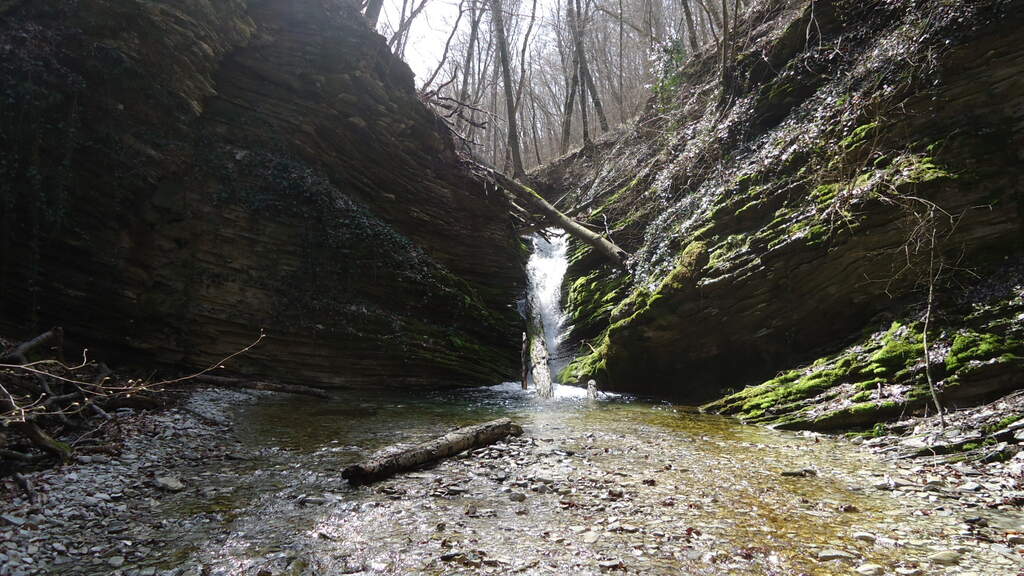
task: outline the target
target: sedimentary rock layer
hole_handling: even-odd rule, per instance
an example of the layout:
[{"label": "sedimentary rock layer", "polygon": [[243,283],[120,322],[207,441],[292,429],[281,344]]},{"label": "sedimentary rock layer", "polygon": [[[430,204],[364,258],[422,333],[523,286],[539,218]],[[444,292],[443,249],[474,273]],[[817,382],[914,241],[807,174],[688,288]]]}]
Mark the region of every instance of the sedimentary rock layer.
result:
[{"label": "sedimentary rock layer", "polygon": [[28,333],[40,326],[61,324],[77,344],[180,365],[203,365],[254,340],[262,328],[269,337],[235,366],[274,377],[333,385],[494,382],[517,373],[519,322],[512,304],[523,283],[518,247],[503,197],[488,190],[460,166],[443,125],[416,97],[410,68],[391,55],[383,38],[371,31],[352,2],[307,0],[0,2],[0,150],[0,285],[3,295],[0,321]]}]

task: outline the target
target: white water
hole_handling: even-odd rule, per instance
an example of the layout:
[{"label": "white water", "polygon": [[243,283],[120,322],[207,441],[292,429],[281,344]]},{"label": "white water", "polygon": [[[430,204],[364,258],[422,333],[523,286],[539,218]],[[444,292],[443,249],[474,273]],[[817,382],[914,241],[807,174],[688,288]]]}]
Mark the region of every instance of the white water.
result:
[{"label": "white water", "polygon": [[532,236],[533,252],[527,263],[529,309],[534,318],[539,318],[544,331],[545,346],[549,360],[549,368],[554,379],[567,362],[560,357],[558,350],[566,319],[561,307],[561,285],[568,265],[566,256],[567,244],[567,236],[561,229],[548,229],[546,233],[551,242],[538,235]]}]

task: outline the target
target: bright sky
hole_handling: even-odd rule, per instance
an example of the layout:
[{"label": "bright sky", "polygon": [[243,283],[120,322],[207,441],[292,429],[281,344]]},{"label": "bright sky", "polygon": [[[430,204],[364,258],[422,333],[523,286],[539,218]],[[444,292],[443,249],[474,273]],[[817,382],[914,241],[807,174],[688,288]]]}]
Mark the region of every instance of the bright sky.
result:
[{"label": "bright sky", "polygon": [[[428,4],[413,23],[405,55],[405,59],[416,75],[418,87],[432,73],[443,53],[445,43],[458,16],[459,0],[428,0]],[[383,29],[384,22],[397,24],[402,8],[402,0],[385,0],[379,30]],[[537,0],[537,24],[550,12],[550,7],[555,5],[555,0]],[[523,18],[528,18],[531,0],[522,0]],[[464,16],[459,28],[467,30],[468,14]],[[410,5],[417,4],[419,0],[409,0]],[[538,31],[535,24],[534,35]]]}]

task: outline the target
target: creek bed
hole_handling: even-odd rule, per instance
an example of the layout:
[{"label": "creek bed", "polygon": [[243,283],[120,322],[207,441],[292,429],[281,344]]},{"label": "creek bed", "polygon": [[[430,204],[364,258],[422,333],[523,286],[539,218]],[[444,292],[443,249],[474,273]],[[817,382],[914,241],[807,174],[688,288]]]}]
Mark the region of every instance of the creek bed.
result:
[{"label": "creek bed", "polygon": [[[35,565],[39,572],[153,574],[595,574],[606,573],[720,575],[844,575],[874,563],[885,573],[1017,575],[1014,560],[977,538],[963,519],[970,513],[958,503],[929,493],[879,490],[872,487],[897,472],[893,465],[844,441],[768,430],[670,405],[617,398],[588,402],[577,388],[559,387],[556,400],[542,401],[508,384],[490,388],[411,395],[350,394],[327,401],[273,394],[208,393],[193,400],[192,412],[175,411],[154,427],[184,428],[191,414],[211,408],[234,424],[230,430],[194,418],[186,427],[202,431],[169,443],[155,473],[180,478],[186,489],[172,493],[137,481],[118,505],[126,509],[125,527],[106,535],[95,520],[73,518],[69,527],[96,531],[93,550],[59,566]],[[383,447],[431,438],[451,428],[507,415],[524,425],[524,436],[364,488],[352,489],[340,478],[341,468]],[[940,551],[959,557],[954,565],[929,562],[927,558]],[[58,486],[63,471],[41,479],[43,485]],[[68,495],[51,488],[50,508]],[[94,464],[76,471],[82,478]]]}]

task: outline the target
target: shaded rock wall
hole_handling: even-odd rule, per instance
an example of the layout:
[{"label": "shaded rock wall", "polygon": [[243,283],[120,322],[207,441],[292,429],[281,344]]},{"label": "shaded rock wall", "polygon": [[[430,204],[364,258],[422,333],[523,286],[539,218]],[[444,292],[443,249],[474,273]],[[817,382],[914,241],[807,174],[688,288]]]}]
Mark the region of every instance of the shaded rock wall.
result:
[{"label": "shaded rock wall", "polygon": [[61,323],[78,344],[178,365],[200,366],[246,345],[265,328],[269,338],[235,365],[244,370],[327,385],[491,383],[517,374],[520,321],[512,305],[524,283],[518,245],[504,199],[472,178],[460,165],[443,126],[415,97],[412,75],[347,0],[49,1],[0,3],[0,99],[0,281],[3,323],[26,332]]},{"label": "shaded rock wall", "polygon": [[[1024,187],[1018,168],[1024,137],[1024,12],[1021,1],[863,3],[838,0],[812,2],[757,2],[741,36],[749,38],[724,89],[719,82],[715,54],[677,57],[685,64],[667,70],[633,132],[600,146],[596,157],[574,154],[536,175],[539,188],[551,195],[569,190],[597,226],[610,225],[614,240],[634,253],[632,277],[613,271],[582,245],[575,248],[567,279],[568,305],[582,353],[562,376],[569,381],[596,378],[610,389],[660,394],[695,401],[715,397],[725,389],[768,380],[777,372],[835,350],[885,325],[919,299],[927,276],[926,230],[936,230],[938,259],[982,273],[1022,247],[1021,198]],[[589,178],[578,184],[565,177],[580,173],[579,164],[589,165]]]}]

